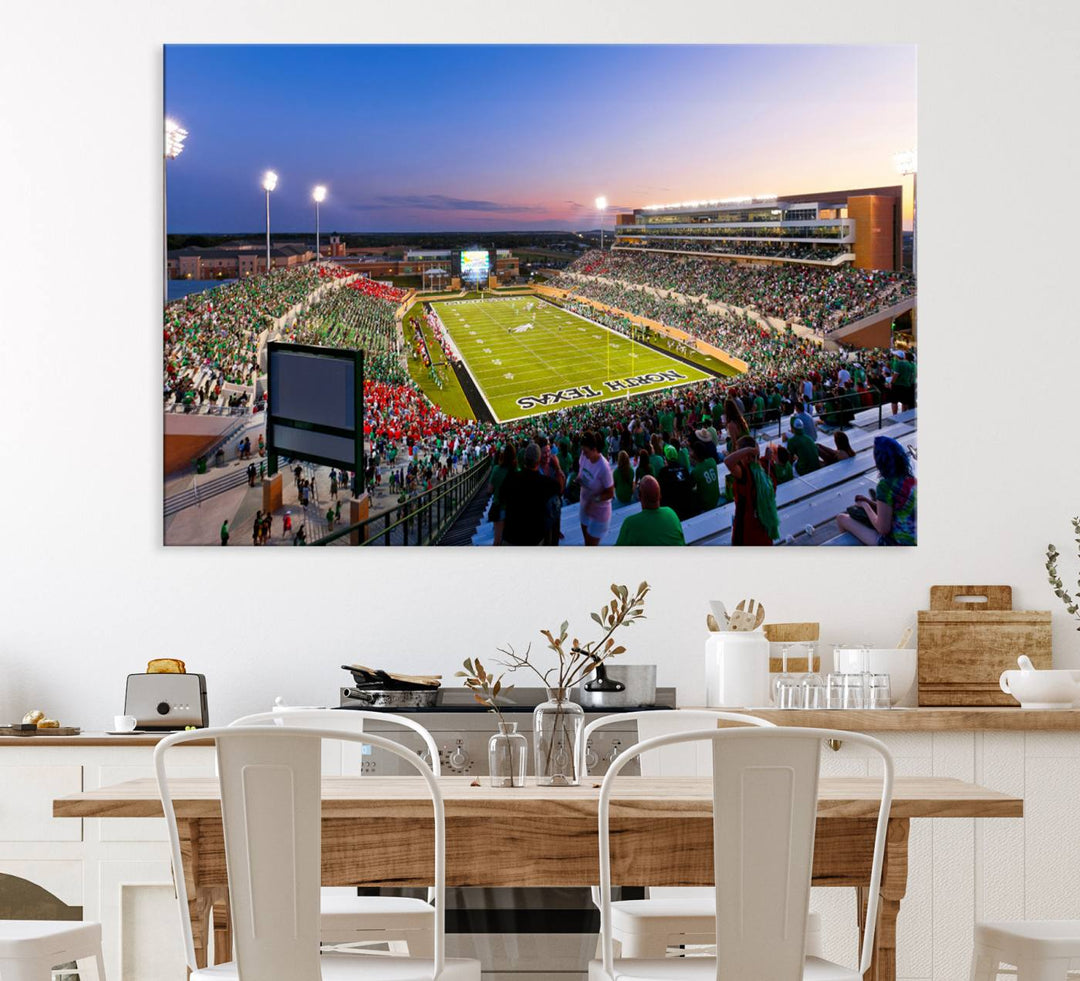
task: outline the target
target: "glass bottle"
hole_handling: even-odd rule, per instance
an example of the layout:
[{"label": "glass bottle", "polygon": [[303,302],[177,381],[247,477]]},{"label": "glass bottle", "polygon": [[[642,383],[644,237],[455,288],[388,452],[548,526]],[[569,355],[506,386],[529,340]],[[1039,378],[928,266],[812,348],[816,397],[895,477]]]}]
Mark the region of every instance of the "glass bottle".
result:
[{"label": "glass bottle", "polygon": [[518,723],[498,722],[499,731],[491,736],[488,746],[490,785],[495,788],[524,787],[525,783],[528,753],[528,742],[525,736],[518,733]]},{"label": "glass bottle", "polygon": [[537,782],[539,786],[576,786],[580,782],[578,750],[584,723],[584,711],[580,705],[572,701],[566,688],[553,688],[548,690],[549,700],[534,708],[534,753]]}]

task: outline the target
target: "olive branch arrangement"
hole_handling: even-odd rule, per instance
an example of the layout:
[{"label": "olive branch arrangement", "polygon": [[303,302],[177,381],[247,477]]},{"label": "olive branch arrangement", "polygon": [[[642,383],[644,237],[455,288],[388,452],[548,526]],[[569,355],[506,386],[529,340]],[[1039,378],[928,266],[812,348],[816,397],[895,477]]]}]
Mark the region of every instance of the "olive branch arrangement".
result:
[{"label": "olive branch arrangement", "polygon": [[505,721],[496,700],[501,694],[505,694],[513,689],[513,685],[502,685],[502,679],[506,673],[500,674],[497,678],[485,669],[479,658],[468,658],[463,663],[464,670],[455,672],[455,677],[462,677],[466,679],[463,685],[471,690],[476,701],[482,705],[486,705],[501,725]]},{"label": "olive branch arrangement", "polygon": [[[531,644],[523,654],[516,653],[512,645],[497,649],[504,659],[497,662],[511,672],[520,669],[531,670],[548,689],[568,689],[583,680],[599,665],[609,658],[625,652],[626,647],[616,646],[613,636],[619,628],[632,626],[636,621],[645,618],[644,609],[645,598],[651,589],[647,582],[642,582],[632,596],[627,586],[611,584],[610,589],[615,599],[589,615],[604,631],[598,640],[584,644],[576,637],[571,639],[569,649],[565,646],[568,638],[569,622],[564,620],[560,626],[558,638],[548,629],[539,631],[548,640],[546,647],[557,655],[558,664],[543,672],[530,659]],[[555,685],[551,680],[552,672],[557,672]]]},{"label": "olive branch arrangement", "polygon": [[[1074,594],[1070,594],[1066,589],[1058,573],[1058,561],[1060,554],[1054,545],[1049,544],[1046,554],[1047,558],[1046,567],[1049,582],[1055,595],[1062,601],[1068,614],[1080,621],[1080,589]],[[1080,517],[1073,517],[1072,522],[1077,549],[1080,555]],[[1080,586],[1080,577],[1077,584]]]}]

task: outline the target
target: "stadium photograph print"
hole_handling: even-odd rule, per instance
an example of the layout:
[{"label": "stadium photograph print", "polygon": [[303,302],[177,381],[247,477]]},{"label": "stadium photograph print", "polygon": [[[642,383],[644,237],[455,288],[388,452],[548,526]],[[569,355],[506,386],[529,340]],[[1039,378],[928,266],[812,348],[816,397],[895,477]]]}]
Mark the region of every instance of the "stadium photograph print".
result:
[{"label": "stadium photograph print", "polygon": [[[916,546],[918,431],[916,49],[914,45],[488,45],[167,45],[163,51],[163,539],[166,545],[256,546]],[[294,81],[309,77],[397,78],[404,64],[410,79],[377,109]],[[496,79],[515,70],[466,107],[449,79]],[[518,80],[545,79],[542,98]]]}]

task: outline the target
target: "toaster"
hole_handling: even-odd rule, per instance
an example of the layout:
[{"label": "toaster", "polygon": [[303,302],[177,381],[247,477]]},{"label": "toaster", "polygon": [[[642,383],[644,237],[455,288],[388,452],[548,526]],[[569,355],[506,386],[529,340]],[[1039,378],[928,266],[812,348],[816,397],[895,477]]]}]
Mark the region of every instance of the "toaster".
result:
[{"label": "toaster", "polygon": [[136,728],[141,730],[168,731],[182,730],[190,726],[202,728],[209,726],[205,676],[201,674],[139,673],[127,675],[124,715],[134,716],[137,720]]}]

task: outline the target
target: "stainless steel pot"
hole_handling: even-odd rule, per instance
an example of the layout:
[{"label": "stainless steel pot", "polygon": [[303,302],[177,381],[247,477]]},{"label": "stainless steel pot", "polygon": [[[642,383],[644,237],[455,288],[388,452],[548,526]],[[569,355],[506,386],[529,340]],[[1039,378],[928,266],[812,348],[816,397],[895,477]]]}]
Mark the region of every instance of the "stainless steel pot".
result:
[{"label": "stainless steel pot", "polygon": [[583,707],[600,709],[611,708],[644,707],[653,706],[656,701],[656,665],[600,664],[590,678],[577,689],[577,697]]},{"label": "stainless steel pot", "polygon": [[408,691],[368,688],[350,688],[341,690],[347,693],[348,704],[360,707],[385,708],[429,708],[436,704],[439,692],[438,688]]}]

